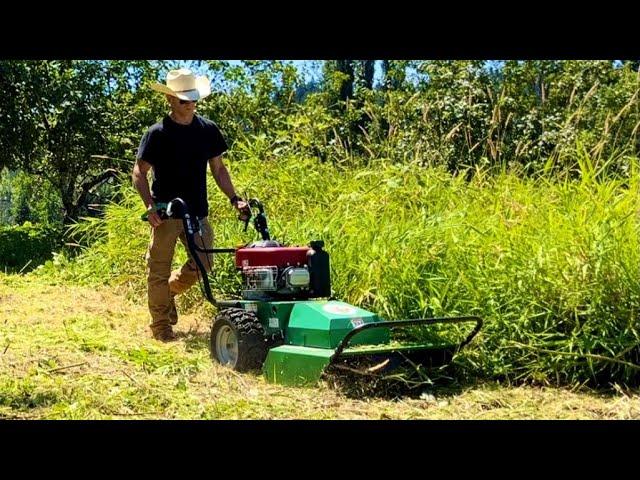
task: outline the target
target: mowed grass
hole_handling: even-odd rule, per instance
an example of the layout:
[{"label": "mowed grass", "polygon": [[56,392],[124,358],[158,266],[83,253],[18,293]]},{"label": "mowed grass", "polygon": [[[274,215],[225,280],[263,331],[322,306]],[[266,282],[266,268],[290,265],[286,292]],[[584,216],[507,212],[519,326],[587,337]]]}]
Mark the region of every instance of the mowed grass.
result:
[{"label": "mowed grass", "polygon": [[294,388],[268,384],[258,374],[238,374],[211,362],[208,347],[211,312],[204,307],[182,316],[178,328],[180,341],[164,345],[150,338],[147,328],[147,312],[143,292],[125,294],[124,288],[75,286],[71,284],[55,284],[30,276],[0,275],[0,418],[51,419],[619,419],[640,418],[640,396],[637,391],[619,389],[605,393],[582,389],[500,385],[494,382],[458,384],[423,391],[421,397],[379,398],[354,398],[324,383],[312,388]]}]

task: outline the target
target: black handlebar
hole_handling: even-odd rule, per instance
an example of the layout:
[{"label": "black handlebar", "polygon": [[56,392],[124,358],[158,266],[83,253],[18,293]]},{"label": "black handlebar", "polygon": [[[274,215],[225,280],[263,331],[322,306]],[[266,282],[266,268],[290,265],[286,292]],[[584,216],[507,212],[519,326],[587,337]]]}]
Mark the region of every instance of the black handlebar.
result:
[{"label": "black handlebar", "polygon": [[[185,201],[180,198],[175,198],[166,204],[162,204],[162,218],[182,218],[187,243],[187,247],[201,274],[205,297],[215,306],[217,302],[212,293],[206,269],[198,255],[197,252],[208,254],[217,253],[236,253],[236,248],[216,248],[208,249],[199,247],[194,241],[195,232],[200,230],[198,219],[191,217],[188,207]],[[245,229],[252,216],[252,208],[258,209],[258,213],[254,219],[254,225],[257,231],[260,233],[263,240],[270,240],[266,217],[262,203],[257,198],[252,198],[247,202],[249,206],[249,214],[245,222]]]},{"label": "black handlebar", "polygon": [[466,338],[461,343],[456,346],[458,351],[472,340],[482,327],[483,321],[479,316],[462,316],[460,317],[447,317],[420,319],[416,319],[389,321],[382,321],[365,324],[355,328],[346,334],[336,349],[332,358],[335,359],[341,355],[343,351],[348,345],[352,337],[365,330],[380,328],[399,328],[417,325],[428,325],[438,323],[460,323],[464,322],[475,321],[476,325]]},{"label": "black handlebar", "polygon": [[247,201],[249,208],[249,214],[244,222],[245,224],[244,231],[246,232],[249,222],[253,213],[252,209],[257,209],[258,211],[254,218],[254,227],[261,236],[262,240],[271,240],[269,230],[268,228],[266,215],[264,213],[264,209],[263,205],[257,198],[252,198]]}]

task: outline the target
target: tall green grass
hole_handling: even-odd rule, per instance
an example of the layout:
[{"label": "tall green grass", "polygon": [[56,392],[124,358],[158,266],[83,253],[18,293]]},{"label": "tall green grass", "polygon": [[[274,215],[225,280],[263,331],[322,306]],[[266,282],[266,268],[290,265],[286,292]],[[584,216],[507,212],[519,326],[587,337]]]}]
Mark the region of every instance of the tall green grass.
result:
[{"label": "tall green grass", "polygon": [[[360,169],[342,170],[309,160],[291,157],[270,161],[251,160],[231,164],[232,176],[241,193],[259,197],[266,206],[272,236],[288,244],[307,244],[310,239],[323,239],[331,256],[334,296],[392,319],[458,315],[481,315],[486,325],[475,341],[460,354],[460,363],[480,375],[518,382],[569,384],[588,382],[594,384],[637,383],[640,378],[640,327],[637,316],[640,308],[639,199],[637,169],[628,180],[604,179],[601,168],[580,158],[578,180],[523,179],[508,173],[489,175],[478,169],[470,181],[438,169],[425,169],[411,163],[399,166],[379,164]],[[143,302],[145,293],[144,257],[150,229],[138,219],[143,206],[132,189],[126,186],[122,203],[108,206],[104,220],[89,220],[75,226],[75,232],[94,239],[90,247],[73,262],[60,255],[39,270],[39,274],[63,281],[123,284]],[[209,196],[217,246],[232,246],[255,239],[255,232],[244,233],[223,195],[212,187]],[[216,295],[230,295],[239,284],[229,256],[216,258]],[[192,289],[183,302],[190,304],[204,301],[198,289]],[[181,248],[175,264],[187,258]]]}]

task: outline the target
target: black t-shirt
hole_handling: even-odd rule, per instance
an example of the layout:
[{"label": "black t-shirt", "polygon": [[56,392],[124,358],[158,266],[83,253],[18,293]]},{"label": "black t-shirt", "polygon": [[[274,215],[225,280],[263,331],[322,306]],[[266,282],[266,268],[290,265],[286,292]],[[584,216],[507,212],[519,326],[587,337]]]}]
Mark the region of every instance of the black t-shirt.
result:
[{"label": "black t-shirt", "polygon": [[215,123],[195,114],[192,123],[188,125],[182,125],[175,122],[168,116],[148,129],[144,135],[139,146],[137,157],[153,165],[153,182],[151,191],[154,202],[167,202],[179,196],[187,203],[191,215],[203,217],[208,215],[208,205],[206,187],[206,175],[208,160],[225,152],[228,148],[224,138]]}]

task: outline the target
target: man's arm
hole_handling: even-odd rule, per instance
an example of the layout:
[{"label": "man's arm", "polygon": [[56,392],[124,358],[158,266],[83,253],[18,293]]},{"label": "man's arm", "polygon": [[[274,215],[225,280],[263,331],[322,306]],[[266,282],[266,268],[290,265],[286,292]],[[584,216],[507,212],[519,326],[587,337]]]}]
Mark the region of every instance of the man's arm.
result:
[{"label": "man's arm", "polygon": [[212,174],[218,186],[229,199],[238,198],[238,200],[233,202],[234,207],[240,212],[239,219],[243,221],[249,218],[250,214],[247,203],[243,200],[237,197],[237,196],[228,171],[222,160],[222,155],[211,158],[209,163]]},{"label": "man's arm", "polygon": [[222,155],[220,155],[210,159],[209,164],[212,174],[220,190],[230,199],[237,195],[228,171],[222,160]]},{"label": "man's arm", "polygon": [[[155,207],[151,194],[147,177],[148,172],[152,166],[151,164],[141,159],[138,159],[133,167],[132,178],[133,184],[145,204],[145,208],[149,211]],[[162,222],[162,221],[155,211],[150,211],[148,218],[149,223],[154,227],[159,226]]]}]

